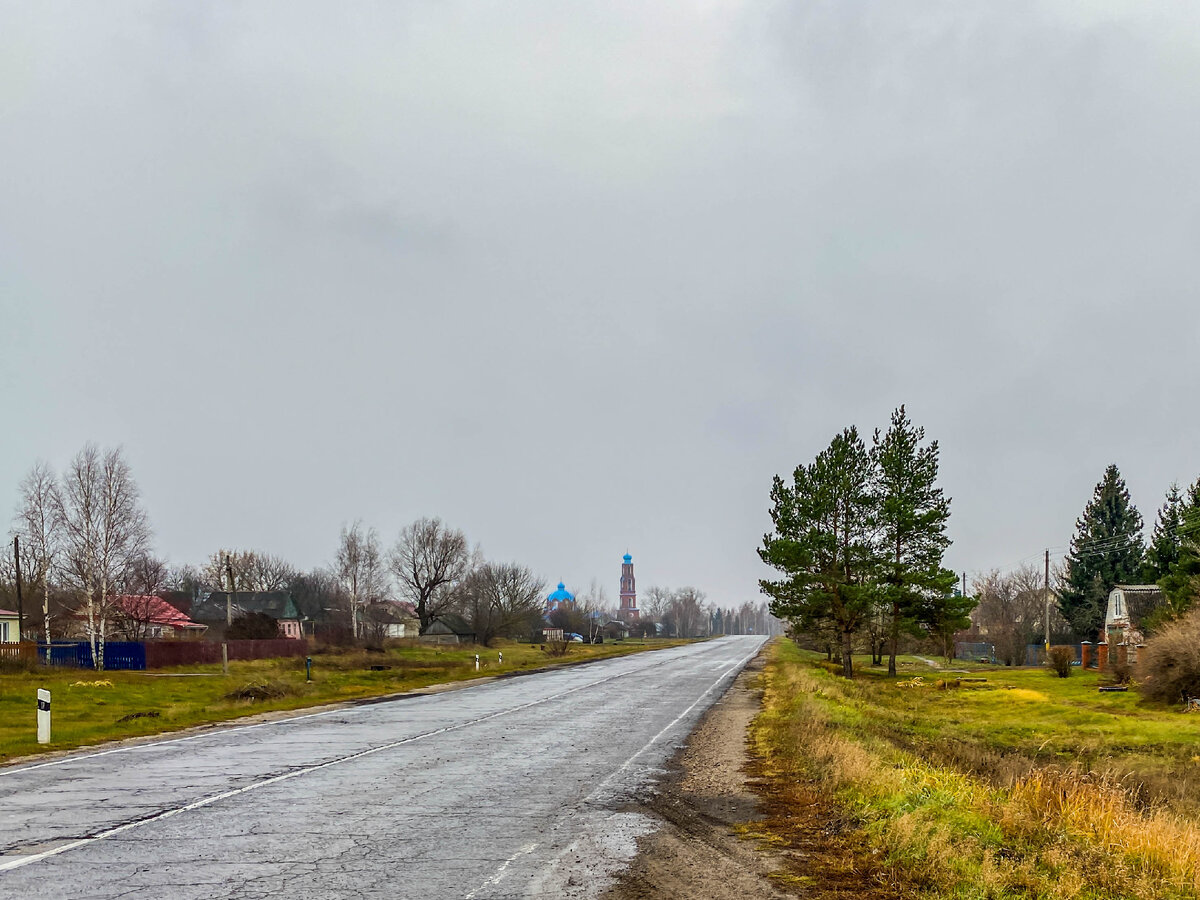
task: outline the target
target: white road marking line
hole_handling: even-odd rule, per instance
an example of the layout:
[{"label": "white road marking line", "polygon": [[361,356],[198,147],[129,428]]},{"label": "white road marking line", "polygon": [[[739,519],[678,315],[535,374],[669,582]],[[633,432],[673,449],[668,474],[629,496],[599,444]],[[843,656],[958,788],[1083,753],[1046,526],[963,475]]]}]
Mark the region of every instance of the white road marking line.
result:
[{"label": "white road marking line", "polygon": [[532,852],[539,844],[532,843],[523,847],[507,859],[490,878],[486,880],[478,887],[465,896],[465,900],[474,900],[479,891],[497,885],[504,877],[509,866],[517,859]]},{"label": "white road marking line", "polygon": [[559,699],[582,690],[667,664],[663,661],[647,667],[620,673],[536,700],[470,720],[422,733],[342,757],[298,769],[230,790],[103,831],[39,853],[14,858],[0,862],[0,872],[10,871],[120,834],[142,826],[167,819],[179,814],[197,809],[264,787],[347,762],[353,761],[426,738],[443,734]]},{"label": "white road marking line", "polygon": [[[736,664],[736,668],[726,671],[691,705],[633,754],[581,800],[576,806],[582,806],[594,801],[611,782],[630,767],[634,761],[660,740],[668,732],[687,716],[715,689],[732,674],[736,676],[747,663],[762,650],[762,644]],[[544,882],[550,871],[558,867],[563,858],[573,852],[580,842],[576,838],[542,868],[539,881]],[[572,808],[554,824],[552,830],[556,829],[566,820],[575,814]]]}]

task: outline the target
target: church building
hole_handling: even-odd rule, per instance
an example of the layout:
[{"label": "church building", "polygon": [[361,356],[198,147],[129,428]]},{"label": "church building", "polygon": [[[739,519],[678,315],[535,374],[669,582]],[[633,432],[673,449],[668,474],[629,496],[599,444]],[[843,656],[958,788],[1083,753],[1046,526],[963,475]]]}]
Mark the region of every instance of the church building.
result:
[{"label": "church building", "polygon": [[620,585],[620,607],[618,613],[618,618],[627,625],[637,623],[639,619],[639,613],[636,603],[635,579],[631,554],[626,553],[623,558]]},{"label": "church building", "polygon": [[560,581],[557,586],[556,590],[548,595],[546,600],[545,613],[547,616],[559,609],[574,609],[576,600],[575,595],[567,590],[564,583]]}]

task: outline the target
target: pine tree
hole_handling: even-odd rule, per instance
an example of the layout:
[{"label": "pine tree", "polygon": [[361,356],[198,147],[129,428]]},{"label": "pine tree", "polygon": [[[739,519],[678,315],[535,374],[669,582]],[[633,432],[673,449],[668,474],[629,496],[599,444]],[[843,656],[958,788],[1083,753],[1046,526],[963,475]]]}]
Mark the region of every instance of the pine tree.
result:
[{"label": "pine tree", "polygon": [[1166,494],[1164,505],[1159,510],[1149,547],[1146,552],[1143,579],[1148,582],[1156,582],[1168,574],[1178,562],[1182,537],[1180,533],[1184,503],[1182,494],[1177,483],[1172,483]]},{"label": "pine tree", "polygon": [[885,567],[883,597],[889,652],[889,675],[895,675],[899,638],[902,631],[916,632],[920,625],[947,627],[939,615],[944,606],[936,601],[949,595],[957,580],[954,573],[942,568],[942,556],[951,543],[945,532],[949,516],[949,500],[936,484],[939,465],[937,440],[921,446],[926,432],[908,419],[903,405],[892,413],[890,426],[886,434],[875,431],[872,459],[876,467],[882,542],[888,560]]},{"label": "pine tree", "polygon": [[854,636],[864,627],[874,607],[881,552],[875,539],[878,513],[872,459],[855,428],[851,427],[840,433],[812,464],[795,468],[791,486],[776,476],[771,493],[774,532],[765,536],[759,557],[785,576],[779,581],[760,581],[761,588],[770,598],[771,614],[793,621],[800,629],[811,633],[835,631],[840,638],[844,676],[853,678],[852,655]]},{"label": "pine tree", "polygon": [[1188,490],[1186,497],[1181,501],[1178,514],[1179,523],[1175,533],[1178,542],[1176,558],[1157,580],[1164,593],[1166,604],[1163,617],[1174,618],[1193,607],[1200,596],[1200,478]]},{"label": "pine tree", "polygon": [[1133,504],[1128,490],[1116,465],[1109,465],[1094,491],[1093,497],[1076,523],[1076,529],[1066,561],[1066,578],[1059,600],[1061,610],[1078,638],[1092,641],[1103,627],[1108,594],[1115,584],[1135,582],[1140,576],[1144,547],[1142,535],[1143,519]]}]

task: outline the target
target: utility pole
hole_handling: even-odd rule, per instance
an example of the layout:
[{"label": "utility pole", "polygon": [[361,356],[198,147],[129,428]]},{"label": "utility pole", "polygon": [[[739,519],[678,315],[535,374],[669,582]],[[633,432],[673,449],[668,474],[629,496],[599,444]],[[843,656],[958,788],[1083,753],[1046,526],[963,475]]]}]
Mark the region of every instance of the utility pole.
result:
[{"label": "utility pole", "polygon": [[226,554],[224,559],[226,572],[228,580],[228,588],[226,610],[226,624],[228,628],[232,623],[232,598],[234,590],[234,577],[229,556]]},{"label": "utility pole", "polygon": [[1048,655],[1050,647],[1050,599],[1049,576],[1049,550],[1045,549],[1045,580],[1044,584],[1045,598],[1045,649]]},{"label": "utility pole", "polygon": [[13,546],[16,580],[17,611],[18,613],[18,626],[17,643],[22,642],[24,633],[24,619],[23,608],[22,585],[19,550],[19,537],[14,534],[13,541]]}]

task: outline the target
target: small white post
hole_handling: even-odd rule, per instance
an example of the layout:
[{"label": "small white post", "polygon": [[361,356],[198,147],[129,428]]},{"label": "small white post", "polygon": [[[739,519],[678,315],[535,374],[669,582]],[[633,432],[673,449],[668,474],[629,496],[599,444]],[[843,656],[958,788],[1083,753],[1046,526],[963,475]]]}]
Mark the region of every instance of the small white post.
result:
[{"label": "small white post", "polygon": [[228,648],[226,642],[222,642],[221,646],[222,664],[222,671],[223,675],[228,676],[229,674],[228,661]]},{"label": "small white post", "polygon": [[499,651],[498,655],[499,659],[499,664],[502,665],[503,663],[503,655],[502,651]]},{"label": "small white post", "polygon": [[39,744],[49,744],[51,739],[51,695],[49,691],[44,689],[37,689],[37,738]]},{"label": "small white post", "polygon": [[477,653],[475,656],[475,670],[478,671],[480,667],[480,658]]}]

